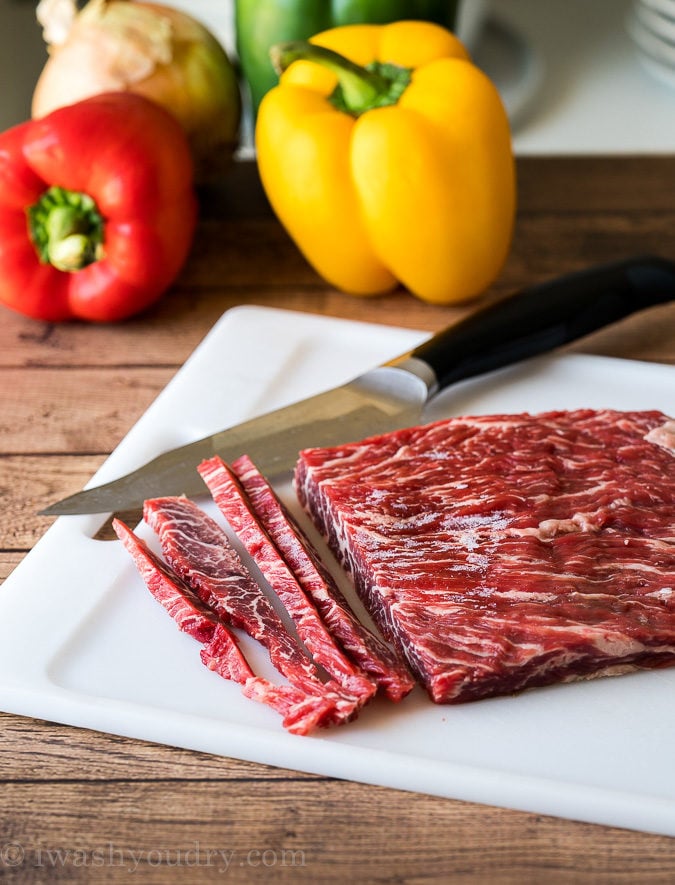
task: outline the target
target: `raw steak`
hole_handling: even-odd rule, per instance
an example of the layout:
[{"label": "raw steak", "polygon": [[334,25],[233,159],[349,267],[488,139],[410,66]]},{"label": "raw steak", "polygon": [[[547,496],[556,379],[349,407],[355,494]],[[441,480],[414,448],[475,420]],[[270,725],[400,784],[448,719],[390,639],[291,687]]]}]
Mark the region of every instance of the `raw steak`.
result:
[{"label": "raw steak", "polygon": [[356,705],[361,706],[375,694],[376,686],[348,660],[326,629],[315,607],[308,598],[251,509],[250,504],[236,477],[220,457],[216,456],[199,464],[199,471],[214,499],[232,529],[288,612],[302,641],[317,663],[353,697]]},{"label": "raw steak", "polygon": [[207,606],[214,610],[225,622],[244,631],[267,648],[272,663],[295,687],[320,700],[331,700],[334,710],[333,722],[345,722],[354,715],[359,702],[346,693],[333,681],[324,683],[313,662],[297,640],[290,632],[265,595],[250,575],[221,527],[193,502],[180,496],[147,500],[144,504],[144,517],[149,526],[157,533],[163,554],[171,567],[191,588]]},{"label": "raw steak", "polygon": [[407,670],[387,646],[383,643],[356,618],[347,601],[304,532],[284,506],[270,485],[247,456],[242,456],[231,465],[257,518],[293,573],[298,583],[313,602],[332,636],[339,641],[347,654],[384,692],[390,700],[399,701],[413,689],[414,682]]},{"label": "raw steak", "polygon": [[181,630],[200,642],[205,643],[212,639],[219,621],[215,613],[204,604],[181,579],[166,566],[148,547],[143,540],[139,538],[120,519],[114,519],[112,525],[118,537],[133,559],[139,573],[153,596],[171,616]]},{"label": "raw steak", "polygon": [[203,604],[179,577],[148,548],[144,541],[136,536],[122,521],[115,519],[112,523],[116,533],[133,560],[148,589],[172,617],[182,631],[204,644],[200,656],[203,663],[224,678],[239,683],[245,696],[267,705],[283,715],[283,726],[290,732],[303,735],[332,718],[334,711],[332,702],[305,693],[289,685],[276,686],[265,679],[255,675],[238,646],[232,633],[218,618],[216,614]]},{"label": "raw steak", "polygon": [[395,643],[436,702],[455,703],[583,677],[675,664],[675,425],[660,412],[576,411],[458,418],[396,432],[349,445],[302,452],[296,469],[296,493],[352,577],[360,596],[385,635]]},{"label": "raw steak", "polygon": [[243,694],[248,698],[270,706],[283,716],[283,725],[289,732],[300,735],[305,735],[315,728],[332,723],[335,717],[335,709],[331,698],[325,698],[315,694],[308,694],[290,685],[275,685],[262,677],[256,676],[237,645],[233,635],[222,622],[217,627],[209,643],[202,648],[200,655],[203,664],[224,678],[241,684]]}]

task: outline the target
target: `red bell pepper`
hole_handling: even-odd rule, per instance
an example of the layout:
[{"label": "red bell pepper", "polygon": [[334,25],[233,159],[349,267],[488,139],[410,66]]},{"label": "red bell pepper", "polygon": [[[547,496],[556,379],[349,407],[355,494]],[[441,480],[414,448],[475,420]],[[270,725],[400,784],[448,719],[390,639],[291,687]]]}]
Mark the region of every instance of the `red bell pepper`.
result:
[{"label": "red bell pepper", "polygon": [[181,270],[192,243],[197,212],[191,156],[183,129],[167,111],[146,99],[131,93],[107,93],[59,109],[43,118],[22,123],[0,135],[0,301],[20,313],[50,322],[77,318],[94,321],[120,320],[143,310],[160,297]]}]

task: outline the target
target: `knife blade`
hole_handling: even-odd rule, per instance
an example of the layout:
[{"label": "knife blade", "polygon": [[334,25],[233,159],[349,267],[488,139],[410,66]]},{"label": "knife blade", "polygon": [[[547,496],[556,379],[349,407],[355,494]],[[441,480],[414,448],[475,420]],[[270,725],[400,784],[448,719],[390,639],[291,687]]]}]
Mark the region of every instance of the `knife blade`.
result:
[{"label": "knife blade", "polygon": [[419,423],[425,405],[437,392],[457,382],[552,350],[639,311],[675,299],[675,263],[662,258],[644,256],[582,270],[531,287],[481,309],[430,338],[412,351],[356,377],[348,383],[164,453],[133,472],[105,484],[84,490],[44,508],[40,514],[52,516],[121,511],[141,506],[145,499],[162,495],[201,495],[207,490],[196,469],[200,461],[217,453],[227,462],[247,453],[263,473],[272,478],[292,469],[301,448],[336,445]]}]

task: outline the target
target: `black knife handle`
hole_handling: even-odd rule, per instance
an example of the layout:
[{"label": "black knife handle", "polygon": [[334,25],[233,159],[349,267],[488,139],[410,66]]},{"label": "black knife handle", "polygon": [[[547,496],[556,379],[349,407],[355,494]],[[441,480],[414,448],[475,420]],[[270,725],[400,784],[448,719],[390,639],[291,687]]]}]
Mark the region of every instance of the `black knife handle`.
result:
[{"label": "black knife handle", "polygon": [[440,389],[454,382],[481,374],[554,349],[648,307],[667,303],[675,298],[675,263],[661,258],[645,256],[583,270],[531,287],[479,311],[436,335],[415,349],[411,355],[428,363],[437,377]]}]

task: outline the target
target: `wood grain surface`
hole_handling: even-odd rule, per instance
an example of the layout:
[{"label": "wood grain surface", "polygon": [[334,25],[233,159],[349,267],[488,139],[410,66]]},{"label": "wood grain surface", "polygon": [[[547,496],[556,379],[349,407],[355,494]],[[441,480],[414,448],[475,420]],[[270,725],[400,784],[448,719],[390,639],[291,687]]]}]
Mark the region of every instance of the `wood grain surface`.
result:
[{"label": "wood grain surface", "polygon": [[[9,715],[0,715],[1,791],[0,878],[9,882],[125,882],[134,874],[149,882],[186,881],[385,883],[472,882],[481,883],[672,883],[675,879],[675,842],[668,838],[385,789],[266,767]],[[119,325],[45,324],[3,310],[0,325],[0,490],[3,513],[0,543],[0,580],[6,577],[52,523],[36,513],[41,507],[81,488],[166,384],[224,311],[241,303],[270,306],[433,331],[455,321],[477,306],[443,307],[425,305],[402,290],[376,299],[354,299],[327,286],[310,268],[269,211],[252,164],[238,164],[223,185],[201,194],[201,221],[191,258],[172,291],[150,312]],[[647,253],[675,257],[675,157],[573,158],[522,159],[519,163],[520,203],[513,249],[501,276],[482,301],[498,298],[513,290],[591,264]],[[575,344],[574,350],[675,364],[675,304],[631,318]]]}]

